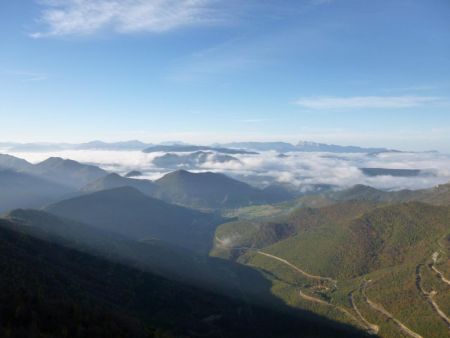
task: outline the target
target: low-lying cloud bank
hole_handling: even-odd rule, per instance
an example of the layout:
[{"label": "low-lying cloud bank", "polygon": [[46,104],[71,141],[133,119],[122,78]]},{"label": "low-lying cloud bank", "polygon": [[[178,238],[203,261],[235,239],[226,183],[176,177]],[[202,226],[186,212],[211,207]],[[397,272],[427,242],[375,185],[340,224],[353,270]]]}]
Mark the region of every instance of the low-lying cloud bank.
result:
[{"label": "low-lying cloud bank", "polygon": [[[221,172],[255,184],[267,184],[275,182],[294,184],[299,187],[305,187],[317,184],[327,184],[344,188],[359,184],[369,185],[377,188],[391,190],[428,188],[440,184],[450,182],[450,156],[438,153],[395,153],[363,154],[301,153],[288,153],[281,155],[273,150],[255,155],[233,155],[240,161],[232,161],[221,163],[214,160],[216,156],[210,155],[207,161],[201,164],[195,171],[208,171]],[[156,179],[173,169],[159,168],[152,163],[153,159],[165,153],[144,153],[140,151],[67,150],[51,152],[4,152],[27,160],[34,163],[41,161],[53,156],[71,159],[85,163],[95,164],[107,170],[123,174],[132,170],[138,170],[144,173],[143,178]],[[367,176],[358,168],[422,169],[421,175],[410,177],[376,176]]]}]

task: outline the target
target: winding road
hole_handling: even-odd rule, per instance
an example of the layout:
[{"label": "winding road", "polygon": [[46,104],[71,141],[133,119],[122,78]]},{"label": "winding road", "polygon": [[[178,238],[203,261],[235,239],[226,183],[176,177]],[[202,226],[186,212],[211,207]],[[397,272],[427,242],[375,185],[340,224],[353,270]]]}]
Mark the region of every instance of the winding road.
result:
[{"label": "winding road", "polygon": [[[369,323],[365,320],[359,320],[350,312],[346,309],[340,306],[335,305],[331,303],[315,297],[305,294],[301,289],[299,292],[299,296],[305,300],[326,306],[331,307],[341,312],[349,318],[355,323],[360,326],[370,334],[374,334],[378,333],[378,326]],[[314,280],[331,282],[335,288],[338,281],[328,277],[319,276],[315,275],[312,275],[294,265],[288,261],[284,259],[274,255],[263,252],[258,250],[257,253],[261,255],[265,256],[278,261],[288,266],[306,277]],[[363,316],[359,314],[360,318]]]},{"label": "winding road", "polygon": [[[356,305],[353,296],[353,291],[349,293],[349,301],[355,313],[358,315],[359,319],[354,316],[354,315],[344,308],[315,297],[305,294],[301,289],[298,294],[302,299],[329,307],[332,307],[342,312],[365,329],[370,334],[378,334],[379,330],[379,326],[368,321],[362,314]],[[372,301],[367,297],[366,290],[369,281],[364,281],[360,288],[364,300],[371,308],[380,313],[396,324],[401,331],[407,335],[414,338],[424,338],[420,334],[416,333],[396,318],[381,305]],[[311,274],[294,265],[285,259],[279,257],[262,251],[255,248],[243,247],[238,249],[254,250],[258,254],[278,261],[286,265],[306,277],[310,279],[323,282],[324,281],[332,283],[335,288],[337,288],[337,280],[329,277],[325,277]],[[437,293],[434,291],[428,292],[423,289],[421,285],[420,264],[416,269],[416,285],[419,291],[433,309],[446,324],[450,327],[450,318],[443,312],[433,298]],[[446,279],[443,273],[434,266],[438,257],[433,254],[433,263],[429,265],[430,267],[443,282],[450,285],[450,280]],[[229,247],[226,242],[216,237],[216,239],[221,246]]]},{"label": "winding road", "polygon": [[421,283],[422,279],[420,271],[422,266],[422,265],[419,264],[416,268],[416,286],[419,291],[437,314],[447,325],[450,329],[450,319],[440,308],[438,304],[434,301],[434,296],[438,293],[435,291],[428,292],[422,287]]},{"label": "winding road", "polygon": [[433,271],[435,272],[439,279],[441,279],[441,281],[449,285],[450,287],[450,280],[446,279],[443,273],[437,269],[434,265],[435,264],[431,264],[430,266]]},{"label": "winding road", "polygon": [[362,294],[364,298],[368,305],[378,312],[382,314],[392,321],[398,326],[401,331],[410,336],[414,338],[422,338],[424,337],[415,332],[410,329],[405,325],[397,319],[383,307],[383,306],[372,301],[367,297],[366,292],[367,284],[371,281],[365,281],[362,286],[361,291],[362,289]]},{"label": "winding road", "polygon": [[[439,252],[435,252],[432,256],[432,259],[433,263],[431,264],[430,265],[431,268],[443,282],[449,285],[450,285],[450,280],[446,279],[443,273],[440,271],[434,266],[438,260]],[[440,244],[439,241],[438,244]]]},{"label": "winding road", "polygon": [[442,281],[450,286],[450,280],[446,279],[441,271],[440,271],[433,265],[431,265],[431,269],[436,272],[437,275]]},{"label": "winding road", "polygon": [[295,270],[306,277],[312,279],[322,281],[327,281],[333,283],[335,287],[337,284],[337,280],[335,280],[329,277],[324,277],[310,274],[294,265],[288,261],[284,259],[274,255],[258,250],[257,253],[264,256],[268,257],[281,262]]},{"label": "winding road", "polygon": [[349,300],[352,307],[359,317],[360,319],[366,326],[369,330],[368,332],[375,335],[378,334],[379,330],[379,326],[375,324],[371,323],[365,318],[357,307],[355,301],[354,302],[353,292],[355,291],[351,291],[349,295]]}]

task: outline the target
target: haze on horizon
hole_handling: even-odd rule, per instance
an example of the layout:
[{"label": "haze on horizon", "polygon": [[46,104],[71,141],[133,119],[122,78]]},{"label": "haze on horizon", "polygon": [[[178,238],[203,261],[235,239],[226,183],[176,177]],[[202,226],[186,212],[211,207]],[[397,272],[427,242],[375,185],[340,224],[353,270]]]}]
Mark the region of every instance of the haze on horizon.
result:
[{"label": "haze on horizon", "polygon": [[108,141],[137,139],[147,142],[175,140],[201,144],[237,141],[285,141],[293,143],[303,140],[337,144],[393,148],[404,150],[437,150],[448,153],[450,141],[450,3],[445,0],[420,1],[416,0],[379,1],[373,2],[324,0],[284,1],[282,6],[274,1],[201,0],[197,1],[87,0],[62,0],[58,1],[3,1],[0,5],[0,38],[2,42],[0,57],[0,116],[3,122],[1,142],[85,142],[97,139]]}]

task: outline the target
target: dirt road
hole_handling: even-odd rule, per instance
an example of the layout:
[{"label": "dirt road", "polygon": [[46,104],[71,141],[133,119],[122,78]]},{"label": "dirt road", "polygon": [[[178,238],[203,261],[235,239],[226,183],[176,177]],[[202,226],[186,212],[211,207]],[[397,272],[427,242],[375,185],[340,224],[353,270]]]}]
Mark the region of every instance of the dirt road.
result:
[{"label": "dirt road", "polygon": [[435,291],[428,292],[422,287],[421,283],[422,279],[420,270],[421,270],[422,265],[418,265],[416,268],[416,286],[419,291],[425,299],[431,306],[433,309],[437,314],[447,325],[450,329],[450,319],[440,308],[438,304],[434,301],[434,296],[438,293]]},{"label": "dirt road", "polygon": [[390,313],[381,305],[374,302],[369,299],[366,294],[366,290],[368,282],[364,282],[361,289],[362,290],[362,294],[364,298],[368,305],[378,312],[382,314],[392,321],[398,326],[401,331],[410,336],[414,338],[422,338],[424,337],[415,332],[410,329],[405,325],[397,319]]},{"label": "dirt road", "polygon": [[378,334],[379,330],[379,326],[375,324],[370,323],[362,314],[357,307],[353,296],[353,290],[349,295],[349,299],[350,303],[354,310],[357,314],[362,322],[364,323],[369,330],[368,332],[375,335],[376,334]]},{"label": "dirt road", "polygon": [[258,254],[277,260],[289,266],[290,267],[303,275],[308,278],[321,281],[327,281],[333,283],[333,285],[337,285],[337,280],[335,280],[329,277],[326,277],[309,274],[309,273],[299,268],[288,261],[284,259],[274,255],[261,251],[257,251]]}]

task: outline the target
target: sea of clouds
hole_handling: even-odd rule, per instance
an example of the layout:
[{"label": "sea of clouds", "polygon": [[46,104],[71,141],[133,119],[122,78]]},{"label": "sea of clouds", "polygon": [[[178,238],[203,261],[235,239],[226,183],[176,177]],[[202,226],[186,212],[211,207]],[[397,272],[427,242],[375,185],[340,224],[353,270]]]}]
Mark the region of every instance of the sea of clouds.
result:
[{"label": "sea of clouds", "polygon": [[[406,153],[394,152],[390,153],[368,154],[361,153],[349,154],[303,152],[287,153],[281,158],[277,152],[270,151],[254,155],[232,155],[239,160],[222,163],[215,161],[212,153],[207,162],[200,165],[194,171],[199,172],[206,171],[221,172],[243,180],[265,184],[276,182],[293,184],[299,187],[305,187],[317,184],[327,184],[345,188],[358,184],[363,184],[386,190],[415,189],[429,188],[441,184],[450,182],[450,155],[433,152],[423,153]],[[51,157],[60,157],[99,166],[109,171],[123,174],[132,170],[139,170],[144,174],[141,178],[156,179],[174,169],[159,168],[153,165],[152,160],[164,153],[144,153],[140,151],[73,150],[63,150],[51,152],[16,152],[0,151],[36,163]],[[382,176],[371,177],[364,175],[359,168],[419,169],[423,171],[421,175],[414,177],[404,177]]]}]

